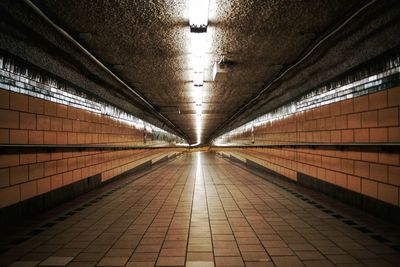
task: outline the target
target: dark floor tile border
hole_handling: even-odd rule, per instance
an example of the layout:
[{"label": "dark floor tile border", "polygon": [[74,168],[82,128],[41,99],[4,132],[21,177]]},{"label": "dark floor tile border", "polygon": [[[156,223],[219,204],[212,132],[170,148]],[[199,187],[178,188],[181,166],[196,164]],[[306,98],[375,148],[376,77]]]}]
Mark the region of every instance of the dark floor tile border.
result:
[{"label": "dark floor tile border", "polygon": [[[113,182],[122,178],[125,178],[132,175],[145,171],[149,169],[154,165],[151,160],[149,160],[127,171],[109,179],[103,182],[102,185],[108,184]],[[108,191],[103,195],[108,195],[112,193],[112,190]]]},{"label": "dark floor tile border", "polygon": [[341,187],[298,172],[297,183],[287,177],[273,171],[253,161],[246,159],[245,163],[241,160],[234,157],[231,154],[230,157],[224,156],[235,162],[244,164],[251,169],[254,169],[262,172],[266,172],[278,177],[288,182],[297,184],[305,187],[325,194],[343,203],[350,205],[350,206],[364,211],[382,219],[396,223],[400,223],[400,207],[398,207],[382,201]]},{"label": "dark floor tile border", "polygon": [[[247,159],[245,162],[231,155],[227,156],[223,154],[218,154],[227,159],[240,164],[239,166],[244,166],[243,168],[249,171],[255,175],[261,178],[266,180],[271,183],[304,201],[327,213],[331,214],[331,216],[337,219],[359,231],[380,242],[399,252],[400,252],[400,245],[392,243],[391,241],[380,235],[375,233],[369,229],[365,227],[359,225],[351,219],[347,219],[343,216],[332,211],[326,208],[319,203],[310,200],[305,196],[288,188],[280,183],[267,178],[250,170],[254,170],[258,172],[271,174],[275,177],[286,182],[289,182],[297,186],[299,184],[292,180],[287,177],[277,173],[257,163]],[[309,188],[320,192],[322,192],[318,190],[313,188]],[[300,186],[307,186],[300,184]]]},{"label": "dark floor tile border", "polygon": [[[245,166],[249,167],[250,169],[254,169],[265,173],[265,172],[273,175],[276,177],[278,177],[283,180],[287,182],[295,184],[295,182],[289,178],[263,166],[253,161],[246,159]],[[296,192],[292,192],[296,194],[298,193]],[[241,162],[243,163],[242,160]]]},{"label": "dark floor tile border", "polygon": [[[0,209],[0,227],[10,225],[8,224],[18,222],[34,214],[42,212],[75,198],[94,189],[112,182],[149,169],[155,165],[176,157],[179,154],[175,154],[171,155],[168,155],[153,163],[151,159],[127,171],[104,182],[101,182],[101,173],[87,178],[35,197],[15,204],[5,208]],[[94,203],[92,199],[92,203],[86,203],[81,207],[76,209],[75,212],[82,210]],[[66,220],[66,217],[60,217],[55,220],[58,221]],[[109,191],[103,197],[113,193]]]},{"label": "dark floor tile border", "polygon": [[101,184],[101,178],[100,173],[96,175],[92,176],[57,189],[24,201],[20,202],[8,207],[0,209],[0,226],[10,224],[8,223],[17,222],[28,217],[33,214],[52,208],[61,203],[65,202],[74,198],[97,187]]},{"label": "dark floor tile border", "polygon": [[[100,200],[110,195],[114,192],[119,190],[133,181],[139,179],[147,174],[144,172],[151,170],[152,167],[160,164],[169,160],[170,159],[175,159],[183,153],[177,153],[172,155],[168,155],[153,163],[152,164],[152,160],[147,161],[144,163],[125,172],[102,183],[101,183],[95,187],[99,187],[116,180],[124,178],[134,174],[143,173],[142,175],[136,176],[134,180],[131,180],[105,192],[98,196],[82,204],[78,207],[71,211],[69,211],[57,218],[41,226],[34,229],[22,236],[17,237],[9,242],[8,244],[2,244],[0,247],[0,254],[4,253],[13,247],[19,244],[28,240],[34,236],[39,234],[44,231],[54,226],[59,222],[63,221],[69,217],[74,215],[79,212],[96,203]],[[20,221],[28,215],[22,214],[25,216],[12,218],[16,221]],[[62,204],[62,202],[66,202],[68,200],[66,199],[54,205]],[[9,221],[5,221],[4,226],[11,224]],[[4,214],[0,213],[0,216]],[[85,191],[87,192],[92,189]],[[0,212],[3,212],[1,209]]]},{"label": "dark floor tile border", "polygon": [[169,157],[168,155],[164,157],[160,159],[159,159],[153,163],[151,164],[155,164],[164,162],[170,159],[172,157]]},{"label": "dark floor tile border", "polygon": [[302,173],[298,172],[297,182],[301,185],[308,188],[321,192],[335,199],[345,203],[353,207],[360,209],[383,219],[397,223],[400,223],[400,207],[395,206],[377,199],[372,198],[354,191],[349,190],[341,187],[313,177],[307,175]]}]

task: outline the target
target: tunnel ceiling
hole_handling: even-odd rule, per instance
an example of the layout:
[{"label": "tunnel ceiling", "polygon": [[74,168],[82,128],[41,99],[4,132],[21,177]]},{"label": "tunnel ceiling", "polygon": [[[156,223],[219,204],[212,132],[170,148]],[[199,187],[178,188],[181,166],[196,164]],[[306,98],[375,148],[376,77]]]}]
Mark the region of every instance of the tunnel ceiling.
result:
[{"label": "tunnel ceiling", "polygon": [[[317,49],[312,57],[287,75],[283,80],[272,87],[271,91],[236,117],[228,120],[240,107],[247,103],[285,69],[293,64],[315,43],[363,5],[365,1],[351,0],[286,1],[241,0],[222,1],[210,0],[208,33],[209,47],[207,54],[203,101],[203,142],[226,129],[236,126],[293,98],[326,80],[348,69],[397,45],[398,39],[389,30],[398,30],[395,11],[399,9],[397,1],[383,1],[373,4],[351,22],[348,26]],[[68,1],[41,0],[34,2],[48,17],[72,36],[124,81],[157,108],[159,112],[169,119],[195,143],[196,138],[191,69],[189,57],[190,31],[188,24],[188,1],[179,0],[95,1],[72,0]],[[212,65],[222,55],[230,62],[227,73],[217,81],[212,81]],[[361,51],[356,47],[379,41],[378,47]],[[114,91],[117,86],[109,88]]]}]

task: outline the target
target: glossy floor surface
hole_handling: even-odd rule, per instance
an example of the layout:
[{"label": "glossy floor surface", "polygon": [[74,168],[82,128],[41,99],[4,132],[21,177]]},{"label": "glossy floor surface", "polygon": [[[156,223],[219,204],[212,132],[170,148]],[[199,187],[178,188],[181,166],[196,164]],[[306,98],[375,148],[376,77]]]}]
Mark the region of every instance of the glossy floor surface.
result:
[{"label": "glossy floor surface", "polygon": [[210,153],[191,153],[179,157],[137,177],[129,177],[87,194],[35,218],[16,228],[20,232],[2,239],[3,252],[0,256],[0,265],[25,266],[205,266],[395,266],[400,264],[400,254],[397,246],[398,228],[352,210],[319,194],[300,189],[293,184],[269,176],[266,180],[234,163]]}]

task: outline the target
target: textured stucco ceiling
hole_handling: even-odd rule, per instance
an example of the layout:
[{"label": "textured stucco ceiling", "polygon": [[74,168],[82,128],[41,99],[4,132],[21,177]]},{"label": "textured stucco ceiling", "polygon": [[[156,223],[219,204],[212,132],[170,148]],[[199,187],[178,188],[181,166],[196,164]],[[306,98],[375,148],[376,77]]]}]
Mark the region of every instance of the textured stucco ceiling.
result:
[{"label": "textured stucco ceiling", "polygon": [[[167,1],[163,0],[112,1],[108,0],[87,1],[77,0],[61,1],[42,0],[34,2],[47,16],[64,29],[111,69],[124,81],[152,104],[181,130],[187,134],[192,141],[196,140],[194,101],[191,87],[190,50],[190,33],[188,25],[188,1],[182,0]],[[295,62],[313,43],[360,7],[366,1],[356,0],[311,0],[307,1],[261,0],[236,0],[226,1],[210,0],[210,9],[208,33],[209,47],[207,53],[207,58],[203,104],[203,142],[215,133],[226,120],[260,91],[283,70]],[[390,40],[388,46],[370,52],[361,52],[354,47],[349,51],[349,47],[376,29],[368,27],[372,15],[377,19],[380,15],[372,12],[376,7],[372,6],[367,14],[356,19],[351,29],[355,35],[360,32],[359,36],[346,46],[340,47],[346,40],[338,38],[322,46],[327,52],[327,57],[321,52],[303,67],[321,67],[317,64],[333,65],[336,52],[343,64],[339,71],[343,71],[395,45],[396,41]],[[236,125],[250,119],[256,114],[266,111],[278,103],[282,103],[300,94],[299,84],[300,78],[293,75],[302,73],[301,68],[292,73],[293,85],[282,88],[276,88],[277,91],[290,87],[281,101],[270,104],[267,98],[258,104],[256,111],[249,108],[246,115],[238,119]],[[232,63],[225,78],[219,82],[212,81],[212,66],[222,53]],[[337,73],[321,69],[325,76],[318,77],[314,69],[310,69],[316,77],[307,77],[306,81],[315,80],[309,86],[313,86]],[[399,8],[395,1],[386,1],[385,7]],[[385,23],[384,19],[378,21],[378,30]],[[337,49],[347,49],[347,54],[342,54],[341,50],[331,51]],[[230,122],[231,128],[236,124]]]}]

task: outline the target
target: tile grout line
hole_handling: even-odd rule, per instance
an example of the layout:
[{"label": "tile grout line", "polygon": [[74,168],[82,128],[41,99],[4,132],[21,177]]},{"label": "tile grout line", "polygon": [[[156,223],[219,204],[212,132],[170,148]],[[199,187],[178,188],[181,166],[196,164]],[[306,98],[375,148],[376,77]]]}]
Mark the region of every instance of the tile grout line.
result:
[{"label": "tile grout line", "polygon": [[[259,237],[259,236],[248,220],[246,216],[243,212],[241,208],[239,208],[240,212],[243,216],[248,224],[256,235],[257,239],[260,243],[261,244],[263,244],[260,238]],[[254,207],[254,206],[248,199],[246,195],[242,191],[239,187],[233,184],[234,187],[237,188],[246,199],[250,205],[252,205],[254,210],[259,214],[258,210]],[[262,245],[265,251],[270,259],[269,261],[273,262],[275,265],[275,263],[272,257],[265,248],[264,245]],[[239,207],[240,207],[237,203],[236,199],[234,198],[232,193],[231,190],[228,189],[232,197],[232,198]],[[260,215],[266,223],[270,225],[265,219],[262,215]],[[231,177],[231,173],[228,171],[227,171],[230,175]],[[262,200],[262,201],[266,204],[264,200]],[[283,220],[285,219],[283,218],[282,218]],[[271,227],[273,228],[272,225]],[[228,178],[229,180],[229,177]]]},{"label": "tile grout line", "polygon": [[[128,259],[129,262],[129,260],[135,252],[137,248],[140,244],[140,243],[143,239],[147,231],[150,227],[151,225],[157,217],[158,213],[165,203],[165,202],[168,198],[168,197],[171,193],[174,190],[172,189],[171,189],[168,194],[165,198],[162,204],[158,210],[157,213],[156,217],[155,215],[151,222],[148,226],[144,232],[137,245],[133,251],[130,255]],[[154,198],[152,198],[146,206],[140,213],[139,216],[138,216],[139,218],[140,214],[143,214],[143,212],[151,203]],[[169,184],[165,183],[165,185],[159,190],[157,191],[159,192]],[[177,173],[181,168],[179,168],[173,173]],[[152,182],[150,179],[149,183]],[[172,173],[170,176],[172,177]],[[131,226],[133,222],[134,223],[133,221],[131,224]],[[165,240],[165,237],[164,238]],[[158,260],[158,257],[157,258]]]},{"label": "tile grout line", "polygon": [[[312,204],[298,196],[304,196],[304,195],[294,191],[278,183],[274,182],[269,179],[264,177],[261,175],[256,173],[252,170],[238,164],[227,159],[223,158],[227,161],[244,170],[258,177],[271,184],[276,186],[285,191],[318,208],[322,210],[331,210],[324,208],[320,201],[316,200],[311,197],[306,197],[306,199],[312,198],[313,200],[311,201],[316,203]],[[395,251],[400,252],[400,244],[398,245],[394,242],[387,239],[379,234],[375,234],[375,233],[368,229],[372,233],[363,233],[368,236],[386,245]],[[358,230],[358,229],[354,227],[362,226],[360,224],[353,222],[353,220],[346,219],[344,216],[340,215],[340,212],[336,212],[331,216],[350,226]],[[333,216],[337,214],[338,216]],[[377,240],[381,239],[382,241]],[[343,218],[337,217],[339,216]],[[389,240],[389,242],[385,241]],[[386,244],[389,243],[391,244]]]},{"label": "tile grout line", "polygon": [[[174,213],[171,219],[166,232],[162,243],[160,248],[160,252],[158,254],[157,259],[155,265],[156,267],[157,265],[158,259],[163,256],[160,256],[161,252],[161,251],[166,240],[166,237],[170,228],[172,222],[176,211],[177,206],[178,208],[179,202],[180,200],[184,191],[184,187],[183,187],[180,193],[179,198],[175,206]],[[179,180],[179,179],[177,179],[173,186],[174,188]],[[170,194],[173,191],[173,189],[172,187]],[[186,184],[188,182],[185,182],[185,186]],[[169,194],[166,199],[168,198]],[[165,201],[164,202],[165,204]]]},{"label": "tile grout line", "polygon": [[[243,261],[243,256],[241,251],[237,242],[236,236],[233,230],[232,229],[231,222],[230,222],[226,213],[225,205],[224,204],[219,193],[217,188],[216,187],[217,196],[218,194],[218,199],[220,200],[223,211],[226,219],[228,223],[233,236],[234,236],[235,241],[234,241],[239,252],[239,254],[243,263],[244,265],[245,263],[244,259]],[[225,183],[224,183],[220,186],[224,186],[224,187],[228,192],[229,190],[227,188]],[[213,184],[215,184],[213,176],[210,175],[211,180],[212,178]]]},{"label": "tile grout line", "polygon": [[[154,171],[167,165],[173,161],[171,161],[159,166],[154,170],[141,174],[132,181],[126,183],[122,183],[125,181],[114,181],[117,182],[112,189],[97,195],[94,194],[97,192],[89,191],[84,194],[91,194],[95,195],[91,197],[83,203],[79,203],[79,205],[74,205],[74,207],[63,211],[64,215],[58,216],[58,218],[54,218],[55,216],[52,219],[48,220],[49,222],[42,226],[34,227],[40,229],[31,229],[24,231],[25,233],[14,239],[13,239],[6,244],[12,246],[7,248],[1,251],[0,255],[7,252],[14,247],[24,242],[29,240],[38,234],[45,231],[51,227],[57,224],[57,219],[61,217],[66,217],[65,215],[69,213],[74,213],[66,216],[68,217],[73,216],[78,212],[83,210],[95,203],[93,203],[88,206],[84,206],[97,199],[96,203],[106,197],[117,191],[125,186],[130,184]],[[99,188],[99,190],[106,190],[106,188]],[[76,199],[68,201],[73,203]],[[62,204],[67,206],[68,202]],[[171,160],[173,160],[180,158],[176,157]],[[83,195],[77,197],[80,198],[85,196]],[[55,207],[47,211],[49,212],[56,207]],[[129,177],[124,178],[129,180]],[[38,223],[39,226],[43,223]],[[86,217],[90,216],[89,213]],[[35,232],[37,234],[31,234]],[[105,184],[106,186],[110,184]],[[113,193],[108,193],[111,191]]]}]

